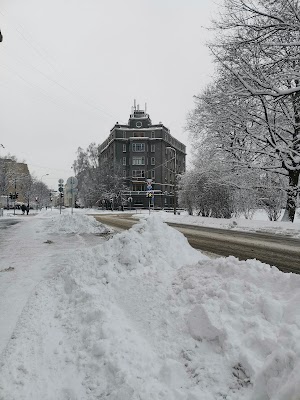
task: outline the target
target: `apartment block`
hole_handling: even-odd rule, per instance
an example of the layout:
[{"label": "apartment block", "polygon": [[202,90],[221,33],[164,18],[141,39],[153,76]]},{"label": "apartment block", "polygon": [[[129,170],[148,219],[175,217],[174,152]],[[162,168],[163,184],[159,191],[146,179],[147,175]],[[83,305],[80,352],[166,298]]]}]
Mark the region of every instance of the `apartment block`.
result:
[{"label": "apartment block", "polygon": [[176,177],[184,172],[186,167],[186,149],[185,145],[171,135],[169,130],[163,123],[153,124],[146,110],[140,110],[138,106],[133,106],[127,125],[116,123],[111,130],[109,136],[99,147],[99,155],[100,161],[105,160],[109,161],[114,165],[118,165],[122,167],[124,182],[129,189],[124,193],[125,198],[131,200],[129,205],[135,208],[140,207],[148,207],[149,203],[149,190],[151,193],[151,205],[156,208],[170,208],[174,207],[174,198],[176,198]]}]

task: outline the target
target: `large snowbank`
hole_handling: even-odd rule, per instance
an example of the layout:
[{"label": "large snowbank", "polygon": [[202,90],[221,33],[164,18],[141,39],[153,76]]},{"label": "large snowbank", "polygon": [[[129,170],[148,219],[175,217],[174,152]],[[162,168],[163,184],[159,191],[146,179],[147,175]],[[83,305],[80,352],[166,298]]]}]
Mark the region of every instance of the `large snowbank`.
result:
[{"label": "large snowbank", "polygon": [[43,217],[46,218],[45,229],[50,233],[78,233],[76,234],[91,233],[96,234],[107,233],[109,232],[108,228],[90,216],[79,213],[73,214],[68,210],[63,210],[62,214],[52,213],[52,211],[47,211],[42,213]]},{"label": "large snowbank", "polygon": [[65,254],[59,273],[38,285],[24,310],[13,336],[0,361],[0,399],[11,400],[68,400],[102,399],[117,400],[151,400],[155,399],[176,400],[300,400],[300,380],[298,372],[300,364],[300,314],[298,305],[300,297],[300,277],[293,274],[285,274],[274,268],[254,260],[240,261],[233,257],[212,260],[191,248],[184,236],[161,222],[160,216],[152,216],[133,227],[130,231],[119,234],[100,245]]}]

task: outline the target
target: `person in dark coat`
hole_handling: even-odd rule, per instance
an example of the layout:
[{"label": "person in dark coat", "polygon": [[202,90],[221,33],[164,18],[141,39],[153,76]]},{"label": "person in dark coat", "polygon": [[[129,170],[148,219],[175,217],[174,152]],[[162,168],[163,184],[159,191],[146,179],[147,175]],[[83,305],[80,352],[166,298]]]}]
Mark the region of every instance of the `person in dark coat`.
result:
[{"label": "person in dark coat", "polygon": [[26,207],[26,212],[28,216],[29,213],[29,209],[30,211],[29,203]]},{"label": "person in dark coat", "polygon": [[26,208],[25,204],[22,204],[21,207],[22,213],[24,216]]}]

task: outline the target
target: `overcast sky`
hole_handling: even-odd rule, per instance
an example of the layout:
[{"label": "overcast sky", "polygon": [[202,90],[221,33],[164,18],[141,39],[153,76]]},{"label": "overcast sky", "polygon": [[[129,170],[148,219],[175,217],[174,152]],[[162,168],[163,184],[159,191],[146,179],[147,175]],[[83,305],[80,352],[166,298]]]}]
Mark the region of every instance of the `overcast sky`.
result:
[{"label": "overcast sky", "polygon": [[188,145],[188,135],[184,129],[187,114],[193,107],[193,97],[210,81],[213,74],[213,65],[205,44],[209,38],[207,30],[216,8],[214,0],[25,0],[0,0],[0,27],[4,39],[0,46],[0,141],[6,149],[0,148],[0,155],[13,154],[20,160],[28,163],[30,172],[56,190],[58,178],[66,179],[73,174],[71,167],[78,147],[86,148],[92,142],[99,144],[105,139],[116,122],[127,123],[134,98],[143,110],[145,102],[153,123],[163,122],[177,139]]}]

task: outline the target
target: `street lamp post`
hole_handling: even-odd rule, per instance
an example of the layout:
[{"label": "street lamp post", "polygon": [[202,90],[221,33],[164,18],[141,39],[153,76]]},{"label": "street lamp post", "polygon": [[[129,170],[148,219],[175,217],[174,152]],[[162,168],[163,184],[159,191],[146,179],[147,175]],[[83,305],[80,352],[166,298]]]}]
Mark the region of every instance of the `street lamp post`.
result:
[{"label": "street lamp post", "polygon": [[177,204],[176,193],[177,195],[176,190],[176,160],[177,156],[176,149],[172,147],[169,146],[165,148],[172,150],[173,152],[174,150],[174,215],[176,215],[176,202]]}]

